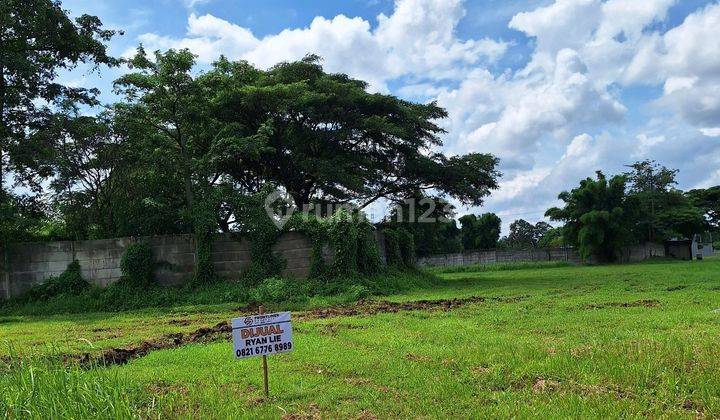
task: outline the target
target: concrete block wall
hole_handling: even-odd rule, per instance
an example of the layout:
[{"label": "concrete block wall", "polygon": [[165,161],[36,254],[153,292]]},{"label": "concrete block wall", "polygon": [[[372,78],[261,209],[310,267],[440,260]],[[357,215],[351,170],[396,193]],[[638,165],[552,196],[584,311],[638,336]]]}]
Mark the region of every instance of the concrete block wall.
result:
[{"label": "concrete block wall", "polygon": [[9,265],[6,269],[8,280],[8,296],[14,296],[22,293],[37,284],[44,282],[47,278],[61,274],[74,259],[74,243],[69,241],[62,242],[40,243],[10,244],[6,252]]},{"label": "concrete block wall", "polygon": [[457,253],[435,255],[419,258],[418,263],[421,266],[451,266],[485,264],[490,264],[508,262],[543,261],[562,261],[579,262],[582,260],[576,250],[569,248],[557,248],[553,249],[523,250],[486,250]]},{"label": "concrete block wall", "polygon": [[624,248],[621,258],[621,262],[639,262],[654,257],[665,257],[665,248],[663,244],[658,244],[647,242],[649,243],[635,245]]},{"label": "concrete block wall", "polygon": [[[81,241],[69,241],[45,243],[24,243],[10,244],[4,258],[0,254],[0,299],[16,296],[54,276],[60,275],[72,261],[77,260],[80,264],[83,277],[98,286],[105,287],[121,278],[120,261],[127,246],[134,242],[145,242],[152,248],[155,265],[155,278],[160,284],[170,286],[182,285],[192,278],[196,263],[196,243],[193,235],[165,235],[160,236]],[[213,242],[211,259],[217,274],[230,280],[238,280],[251,263],[250,242],[234,234],[218,234]],[[282,276],[293,278],[304,278],[309,274],[311,261],[312,245],[304,235],[293,231],[282,235],[272,249],[285,263]],[[333,254],[328,249],[323,258],[331,259]]]},{"label": "concrete block wall", "polygon": [[[551,261],[566,261],[575,263],[588,262],[596,262],[592,259],[584,261],[574,248],[551,248],[549,249],[521,250],[494,250],[474,251],[459,253],[434,255],[421,258],[417,261],[420,266],[451,266],[485,264],[508,262]],[[624,249],[620,259],[621,262],[639,262],[655,256],[661,257],[665,255],[665,249],[662,244],[646,243],[628,247]]]}]

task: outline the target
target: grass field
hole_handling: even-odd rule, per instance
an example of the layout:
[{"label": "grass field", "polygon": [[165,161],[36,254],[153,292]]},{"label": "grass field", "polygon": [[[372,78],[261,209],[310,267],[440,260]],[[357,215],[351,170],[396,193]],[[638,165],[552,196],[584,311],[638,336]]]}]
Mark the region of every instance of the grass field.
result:
[{"label": "grass field", "polygon": [[[233,304],[205,305],[110,314],[98,313],[40,317],[10,316],[0,317],[0,356],[0,412],[10,417],[160,417],[371,418],[526,417],[719,417],[720,409],[720,259],[708,259],[702,262],[661,262],[630,265],[549,267],[535,266],[513,269],[442,273],[438,285],[381,298],[408,304],[382,306],[398,312],[376,311],[364,315],[321,318],[299,313],[305,320],[294,323],[296,352],[270,358],[271,399],[261,398],[262,379],[259,359],[234,361],[230,342],[223,340],[156,351],[123,365],[88,369],[60,364],[47,356],[100,351],[105,348],[131,345],[169,333],[190,331],[238,316]],[[470,299],[421,305],[416,301]],[[358,305],[358,312],[373,306]]]}]

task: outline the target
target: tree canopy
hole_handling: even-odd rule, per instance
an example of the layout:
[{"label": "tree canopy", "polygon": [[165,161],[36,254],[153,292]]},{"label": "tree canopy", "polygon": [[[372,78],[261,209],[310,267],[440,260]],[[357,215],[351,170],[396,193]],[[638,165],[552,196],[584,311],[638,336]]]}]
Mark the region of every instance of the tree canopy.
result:
[{"label": "tree canopy", "polygon": [[552,220],[565,222],[564,236],[569,243],[577,247],[581,255],[585,258],[595,256],[601,261],[613,261],[617,258],[622,247],[632,242],[632,237],[631,233],[634,225],[636,203],[626,195],[626,178],[621,175],[614,176],[608,180],[602,172],[598,171],[595,179],[587,178],[581,181],[579,187],[567,192],[563,192],[557,197],[565,203],[563,208],[550,208],[545,215]]},{"label": "tree canopy", "polygon": [[501,220],[495,213],[485,213],[479,216],[472,214],[465,215],[458,219],[461,224],[462,243],[465,250],[492,249],[496,247],[500,236],[501,224]]},{"label": "tree canopy", "polygon": [[280,64],[266,71],[257,69],[246,63],[232,63],[221,59],[206,77],[222,80],[224,87],[218,91],[213,101],[217,116],[224,128],[219,138],[217,162],[237,183],[247,183],[248,177],[274,183],[286,189],[298,206],[312,202],[353,202],[363,207],[381,198],[397,202],[432,191],[447,195],[467,204],[480,205],[493,188],[497,188],[497,158],[488,154],[473,154],[449,157],[435,150],[442,145],[439,135],[445,132],[435,122],[447,116],[446,111],[434,104],[415,104],[389,95],[368,93],[366,83],[341,74],[329,74],[324,71],[317,56],[309,56],[300,61]]}]

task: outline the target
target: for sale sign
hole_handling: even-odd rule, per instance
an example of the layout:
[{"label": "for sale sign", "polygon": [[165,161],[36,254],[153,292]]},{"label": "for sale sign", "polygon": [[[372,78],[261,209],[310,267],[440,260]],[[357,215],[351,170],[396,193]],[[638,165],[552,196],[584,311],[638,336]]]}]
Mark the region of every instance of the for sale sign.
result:
[{"label": "for sale sign", "polygon": [[281,313],[263,314],[232,319],[232,329],[235,354],[237,359],[259,356],[263,356],[293,351],[291,317],[290,312],[279,312]]}]

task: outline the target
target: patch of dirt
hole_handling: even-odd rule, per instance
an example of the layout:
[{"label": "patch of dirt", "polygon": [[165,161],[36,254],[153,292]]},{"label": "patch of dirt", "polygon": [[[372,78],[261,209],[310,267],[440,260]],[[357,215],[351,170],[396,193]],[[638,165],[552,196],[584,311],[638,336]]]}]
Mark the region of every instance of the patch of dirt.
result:
[{"label": "patch of dirt", "polygon": [[570,354],[574,357],[580,357],[588,354],[592,352],[593,351],[593,347],[589,345],[584,345],[582,346],[570,349]]},{"label": "patch of dirt", "polygon": [[356,418],[356,419],[361,420],[377,420],[378,418],[375,414],[368,410],[363,410]]},{"label": "patch of dirt", "polygon": [[471,372],[482,375],[487,374],[491,372],[491,369],[486,366],[478,365],[470,368]]},{"label": "patch of dirt", "polygon": [[424,355],[409,354],[406,354],[404,357],[406,360],[416,362],[427,362],[433,360],[429,357]]},{"label": "patch of dirt", "polygon": [[307,410],[301,411],[297,413],[289,413],[282,416],[282,420],[313,420],[322,418],[320,409],[317,404],[311,404]]},{"label": "patch of dirt", "polygon": [[631,302],[610,302],[598,304],[589,304],[582,307],[584,309],[600,309],[614,307],[630,308],[631,307],[639,307],[654,308],[660,306],[660,301],[653,299],[645,299]]},{"label": "patch of dirt", "polygon": [[323,330],[319,333],[323,334],[334,335],[340,330],[349,330],[366,329],[366,326],[347,324],[332,324],[332,323],[324,326]]},{"label": "patch of dirt", "polygon": [[539,393],[554,392],[560,389],[561,384],[557,381],[539,378],[535,382],[532,387],[533,393]]},{"label": "patch of dirt", "polygon": [[404,302],[394,302],[378,300],[363,300],[351,305],[346,305],[315,310],[299,313],[295,318],[299,320],[308,320],[347,316],[370,315],[374,315],[380,313],[395,313],[403,311],[430,310],[436,310],[449,311],[473,303],[482,303],[488,301],[495,301],[505,303],[516,303],[529,297],[529,295],[522,295],[511,297],[500,297],[488,298],[477,296],[473,296],[465,298],[442,299],[436,300],[423,300]]},{"label": "patch of dirt", "polygon": [[677,286],[669,287],[665,289],[665,290],[669,292],[674,291],[681,290],[687,288],[687,286],[685,285],[679,285]]},{"label": "patch of dirt", "polygon": [[[145,341],[139,344],[122,348],[107,349],[98,355],[86,353],[65,356],[66,361],[71,361],[79,363],[85,366],[102,365],[118,365],[125,364],[136,358],[142,357],[153,351],[174,348],[193,343],[207,343],[219,340],[231,340],[232,326],[227,322],[222,322],[212,327],[200,328],[189,334],[179,333],[167,334],[157,339]],[[293,316],[296,321],[304,321],[349,316],[367,316],[382,313],[397,313],[403,311],[434,310],[449,311],[473,303],[482,303],[488,301],[493,301],[510,304],[519,302],[529,297],[529,294],[520,296],[487,298],[478,296],[463,298],[412,301],[408,302],[394,302],[378,300],[363,300],[351,305],[346,305],[302,312]],[[325,327],[327,332],[334,333],[341,326],[332,324]],[[178,325],[189,325],[190,321],[183,319],[169,321]],[[240,309],[245,313],[252,313],[256,308],[250,306]],[[366,328],[361,326],[344,325],[340,328]],[[242,317],[242,312],[237,315]]]},{"label": "patch of dirt", "polygon": [[183,345],[194,343],[205,343],[220,339],[229,339],[232,330],[229,323],[223,322],[213,327],[207,328],[201,328],[189,334],[177,333],[167,334],[158,339],[149,341],[145,341],[137,345],[120,348],[106,349],[98,355],[87,353],[67,356],[65,360],[75,361],[85,366],[100,365],[119,365],[127,363],[133,359],[144,356],[152,351],[179,347]]},{"label": "patch of dirt", "polygon": [[162,381],[154,383],[147,386],[148,391],[154,395],[158,395],[163,396],[171,393],[175,393],[183,395],[188,395],[188,390],[186,387],[175,385]]},{"label": "patch of dirt", "polygon": [[263,396],[252,396],[247,399],[247,404],[251,406],[260,405],[266,402],[268,400]]},{"label": "patch of dirt", "polygon": [[168,322],[169,325],[173,325],[186,326],[191,324],[191,321],[188,319],[173,319]]},{"label": "patch of dirt", "polygon": [[372,382],[370,379],[358,377],[351,377],[345,379],[345,382],[349,384],[350,385],[359,386],[361,385],[368,386],[372,384]]},{"label": "patch of dirt", "polygon": [[703,407],[698,403],[692,400],[688,399],[686,399],[681,405],[681,407],[685,410],[694,412],[698,418],[702,418],[703,416]]}]

